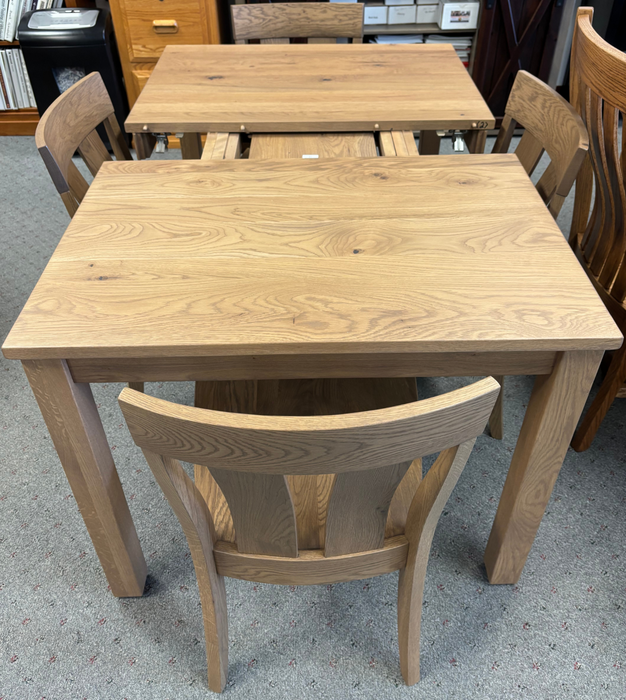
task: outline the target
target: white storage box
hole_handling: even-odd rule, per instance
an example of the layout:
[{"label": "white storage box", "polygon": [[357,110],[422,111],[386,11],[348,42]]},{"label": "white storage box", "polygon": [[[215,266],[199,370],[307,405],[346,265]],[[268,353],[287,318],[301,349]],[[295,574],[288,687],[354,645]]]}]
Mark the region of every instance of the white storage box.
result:
[{"label": "white storage box", "polygon": [[438,6],[438,24],[441,29],[473,29],[477,28],[480,2],[468,2],[464,3],[452,2],[440,2]]},{"label": "white storage box", "polygon": [[408,24],[416,22],[416,5],[404,5],[402,6],[390,6],[388,9],[388,24]]},{"label": "white storage box", "polygon": [[415,4],[412,0],[384,0],[385,4],[388,6],[397,6],[401,5],[406,6],[406,5]]},{"label": "white storage box", "polygon": [[436,24],[438,19],[438,5],[434,4],[428,5],[417,5],[416,20],[417,24]]},{"label": "white storage box", "polygon": [[387,24],[388,18],[388,9],[385,5],[377,4],[365,4],[364,11],[364,25],[380,25]]},{"label": "white storage box", "polygon": [[438,5],[436,4],[438,3],[433,0],[415,0],[415,4],[418,6],[423,5],[434,5],[432,4]]}]

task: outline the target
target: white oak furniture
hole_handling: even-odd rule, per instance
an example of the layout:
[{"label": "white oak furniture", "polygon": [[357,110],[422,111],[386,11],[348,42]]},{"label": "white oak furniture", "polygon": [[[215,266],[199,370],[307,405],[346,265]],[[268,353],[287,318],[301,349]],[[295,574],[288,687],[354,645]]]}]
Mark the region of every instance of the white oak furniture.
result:
[{"label": "white oak furniture", "polygon": [[115,596],[142,595],[146,567],[90,389],[89,382],[192,380],[249,380],[293,378],[538,375],[511,465],[484,558],[491,583],[514,583],[519,577],[604,350],[618,348],[624,340],[515,155],[492,155],[341,159],[150,161],[104,163],[2,347],[5,357],[22,361]]},{"label": "white oak furniture", "polygon": [[[227,45],[167,46],[125,122],[126,131],[133,133],[137,144],[147,141],[141,137],[155,132],[183,133],[183,157],[199,158],[201,151],[200,134],[212,132],[244,133],[421,131],[421,154],[433,154],[439,146],[435,130],[446,129],[470,130],[469,144],[472,151],[482,153],[487,130],[495,126],[495,119],[451,45],[293,44],[287,45]],[[140,147],[142,155],[149,153],[149,146]]]},{"label": "white oak furniture", "polygon": [[[209,688],[220,693],[228,680],[228,626],[224,576],[284,585],[327,584],[366,578],[399,570],[398,622],[401,671],[408,686],[419,681],[420,627],[423,589],[432,538],[441,513],[467,461],[477,436],[483,431],[500,389],[496,381],[491,378],[432,399],[374,411],[314,417],[273,417],[229,413],[181,406],[125,389],[118,398],[128,426],[183,527],[191,551],[199,585],[205,630]],[[325,478],[329,483],[325,500],[315,503],[323,523],[320,547],[310,550],[303,544],[302,529],[291,479]],[[386,537],[391,512],[416,458],[440,453],[410,500],[401,532]],[[195,462],[195,471],[211,483],[211,497],[206,500],[180,464],[179,460]]]}]

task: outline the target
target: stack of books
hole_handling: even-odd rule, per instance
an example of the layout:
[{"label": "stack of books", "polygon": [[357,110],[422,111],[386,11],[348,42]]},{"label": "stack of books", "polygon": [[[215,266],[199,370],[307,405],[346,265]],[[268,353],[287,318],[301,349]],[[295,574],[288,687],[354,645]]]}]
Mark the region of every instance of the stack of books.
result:
[{"label": "stack of books", "polygon": [[20,20],[24,13],[33,10],[58,8],[63,6],[63,0],[0,0],[0,39],[9,42],[13,42],[16,38],[17,29]]},{"label": "stack of books", "polygon": [[426,37],[424,43],[429,44],[439,43],[452,44],[453,47],[466,68],[469,67],[469,61],[472,42],[472,36],[467,36],[434,34]]},{"label": "stack of books", "polygon": [[37,108],[33,92],[22,53],[20,49],[15,48],[0,51],[0,111],[30,108]]}]

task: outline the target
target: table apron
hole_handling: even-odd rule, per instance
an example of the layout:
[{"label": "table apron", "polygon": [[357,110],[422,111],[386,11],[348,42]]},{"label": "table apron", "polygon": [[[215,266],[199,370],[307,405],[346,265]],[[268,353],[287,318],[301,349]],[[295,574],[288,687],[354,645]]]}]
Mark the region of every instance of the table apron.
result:
[{"label": "table apron", "polygon": [[118,382],[246,380],[250,379],[341,378],[428,376],[549,375],[555,363],[556,351],[529,351],[525,352],[443,353],[405,353],[314,355],[287,355],[204,357],[116,358],[92,358],[68,359],[67,363],[74,381],[94,383]]}]

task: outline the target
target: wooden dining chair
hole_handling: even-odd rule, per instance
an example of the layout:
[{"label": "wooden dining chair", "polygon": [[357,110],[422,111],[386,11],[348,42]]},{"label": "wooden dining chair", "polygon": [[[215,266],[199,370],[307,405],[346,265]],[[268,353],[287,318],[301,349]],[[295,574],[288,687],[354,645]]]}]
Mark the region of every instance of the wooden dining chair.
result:
[{"label": "wooden dining chair", "polygon": [[353,43],[363,43],[363,21],[364,9],[362,3],[298,2],[296,3],[271,3],[235,4],[231,6],[233,33],[235,43],[242,44],[256,39],[265,44],[289,44],[291,39],[304,39],[311,43],[335,43],[338,38],[346,38]]},{"label": "wooden dining chair", "polygon": [[92,175],[96,175],[103,162],[113,160],[95,128],[103,124],[115,157],[119,160],[133,160],[130,151],[114,114],[114,109],[105,86],[99,73],[93,72],[81,79],[58,97],[45,112],[39,122],[35,133],[36,145],[70,216],[76,212],[89,187],[85,179],[71,160],[77,149]]},{"label": "wooden dining chair", "polygon": [[[592,28],[593,8],[582,7],[578,10],[571,53],[570,98],[586,124],[590,137],[590,150],[577,179],[570,242],[581,264],[622,333],[626,333],[626,194],[624,185],[625,155],[623,149],[626,132],[622,132],[621,145],[618,130],[621,116],[626,110],[626,55],[603,40]],[[621,391],[626,379],[626,344],[613,355],[605,377],[594,400],[584,416],[572,440],[572,447],[578,451],[586,450],[591,444],[610,406]]]},{"label": "wooden dining chair", "polygon": [[[219,693],[226,685],[228,669],[228,637],[224,577],[284,585],[326,584],[368,578],[399,570],[398,627],[401,671],[407,685],[419,681],[419,645],[423,587],[432,538],[442,510],[468,458],[476,438],[482,432],[499,391],[498,383],[489,378],[435,398],[382,410],[309,418],[256,416],[212,411],[177,405],[124,388],[118,400],[135,443],[141,447],[151,469],[181,523],[191,551],[200,591],[207,653],[209,689]],[[292,479],[326,475],[325,494],[311,494],[319,517],[314,518],[320,541],[315,549],[302,548],[301,528],[311,525],[294,506]],[[402,483],[416,457],[440,453],[408,502],[402,502]],[[205,500],[178,460],[195,463],[212,483],[209,498]],[[401,533],[385,536],[393,512],[404,522]]]},{"label": "wooden dining chair", "polygon": [[[518,126],[524,128],[524,133],[514,152],[529,176],[533,174],[544,152],[548,154],[551,161],[537,183],[536,189],[552,215],[556,219],[580,169],[589,147],[587,131],[582,120],[574,108],[551,88],[536,77],[521,69],[517,75],[505,109],[505,114],[492,153],[508,153],[514,131]],[[502,390],[489,422],[491,435],[495,438],[502,439],[503,431],[503,410],[504,392]],[[497,380],[504,386],[504,377],[497,376]]]}]

